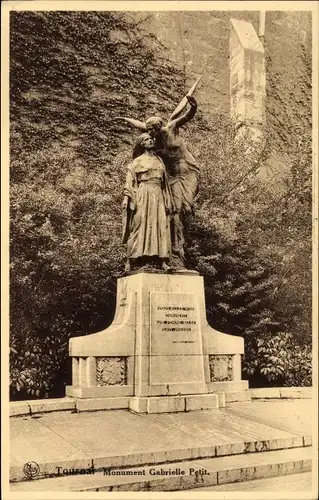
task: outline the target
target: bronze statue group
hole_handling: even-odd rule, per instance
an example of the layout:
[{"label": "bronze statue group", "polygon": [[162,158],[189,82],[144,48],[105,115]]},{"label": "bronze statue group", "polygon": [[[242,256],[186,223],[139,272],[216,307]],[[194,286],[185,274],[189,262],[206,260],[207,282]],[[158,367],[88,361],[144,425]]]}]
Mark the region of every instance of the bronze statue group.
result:
[{"label": "bronze statue group", "polygon": [[133,152],[133,161],[128,166],[126,182],[124,189],[123,214],[123,243],[127,245],[127,256],[126,271],[143,268],[159,268],[166,272],[185,269],[185,220],[189,214],[193,214],[193,206],[195,197],[198,191],[199,175],[199,170],[193,157],[187,149],[186,145],[179,133],[180,128],[195,116],[197,104],[192,94],[196,87],[199,79],[174,112],[166,125],[161,117],[151,117],[146,122],[124,117],[118,117],[144,132],[137,139]]}]

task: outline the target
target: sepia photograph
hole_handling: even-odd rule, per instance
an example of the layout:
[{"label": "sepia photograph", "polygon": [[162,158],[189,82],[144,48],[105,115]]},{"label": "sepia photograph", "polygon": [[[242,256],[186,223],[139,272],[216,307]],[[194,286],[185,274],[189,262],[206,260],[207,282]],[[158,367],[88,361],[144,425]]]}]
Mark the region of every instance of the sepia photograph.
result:
[{"label": "sepia photograph", "polygon": [[163,498],[318,499],[318,304],[318,2],[292,2],[58,1],[3,2],[2,12],[2,431],[3,500],[57,498]]}]

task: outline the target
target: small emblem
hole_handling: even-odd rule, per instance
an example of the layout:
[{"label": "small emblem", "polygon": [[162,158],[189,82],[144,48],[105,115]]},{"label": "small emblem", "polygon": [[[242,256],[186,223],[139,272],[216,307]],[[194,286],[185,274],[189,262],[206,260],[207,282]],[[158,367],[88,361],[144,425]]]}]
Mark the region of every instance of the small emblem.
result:
[{"label": "small emblem", "polygon": [[35,462],[33,461],[31,461],[24,464],[23,470],[26,477],[30,479],[34,478],[39,475],[40,469],[39,465]]}]

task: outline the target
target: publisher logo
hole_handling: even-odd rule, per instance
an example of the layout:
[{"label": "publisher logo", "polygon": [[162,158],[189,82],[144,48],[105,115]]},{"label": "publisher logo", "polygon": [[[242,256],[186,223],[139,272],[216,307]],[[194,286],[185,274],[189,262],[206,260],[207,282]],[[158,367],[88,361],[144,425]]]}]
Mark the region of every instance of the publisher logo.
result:
[{"label": "publisher logo", "polygon": [[32,461],[30,461],[25,464],[23,468],[23,471],[26,477],[30,479],[34,478],[38,475],[40,471],[40,467],[39,466],[36,462]]}]

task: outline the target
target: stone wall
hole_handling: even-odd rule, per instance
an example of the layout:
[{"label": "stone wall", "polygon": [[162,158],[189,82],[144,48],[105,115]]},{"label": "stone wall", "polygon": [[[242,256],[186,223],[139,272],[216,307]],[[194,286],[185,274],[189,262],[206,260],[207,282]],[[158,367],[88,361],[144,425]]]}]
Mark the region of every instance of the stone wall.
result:
[{"label": "stone wall", "polygon": [[140,19],[146,18],[141,26],[154,34],[163,44],[163,48],[183,71],[185,76],[185,91],[190,87],[198,75],[203,74],[201,84],[196,94],[201,108],[204,112],[217,113],[229,113],[230,104],[229,97],[229,47],[230,17],[251,21],[257,29],[258,25],[258,12],[221,12],[217,11],[207,12],[183,12],[168,12],[138,13],[134,14]]},{"label": "stone wall", "polygon": [[[163,51],[168,52],[171,60],[176,61],[176,65],[183,70],[185,78],[185,91],[189,88],[199,74],[203,75],[200,86],[196,94],[201,110],[205,113],[230,114],[230,86],[229,53],[230,19],[234,18],[251,22],[258,34],[259,12],[236,11],[184,12],[172,12],[130,13],[140,21],[143,28],[154,34],[163,43]],[[273,142],[282,153],[286,153],[298,137],[298,128],[311,126],[311,12],[286,12],[272,11],[266,13],[265,42],[266,72],[267,81],[266,116]]]}]

